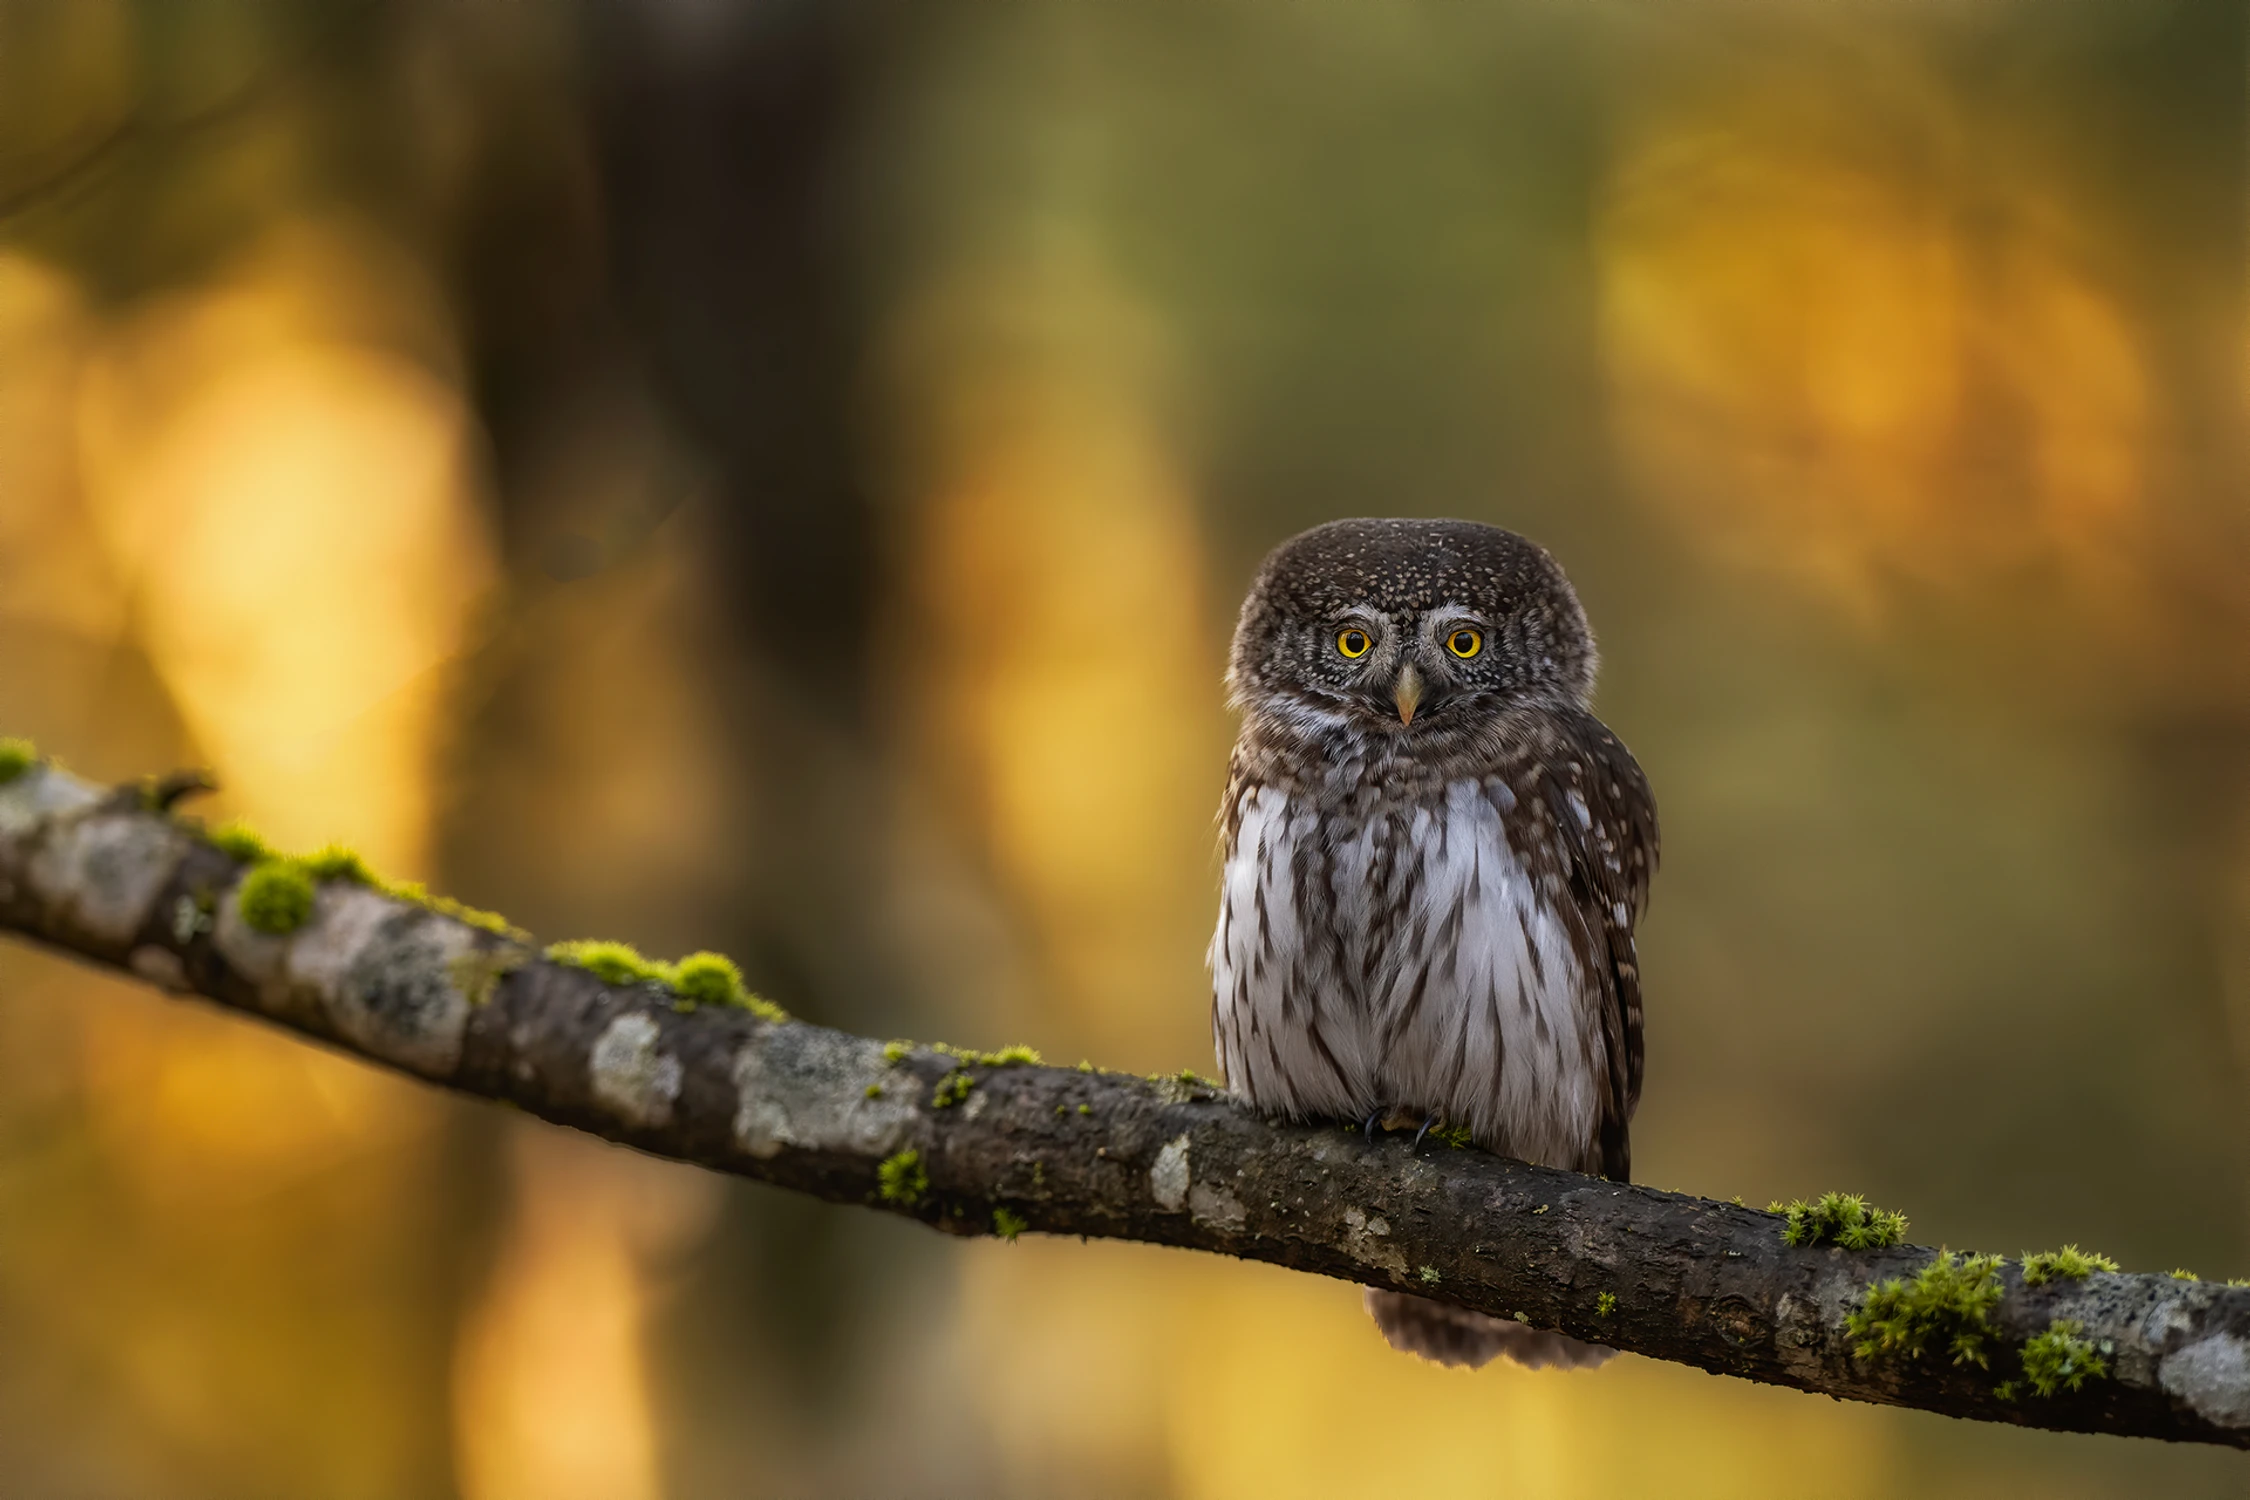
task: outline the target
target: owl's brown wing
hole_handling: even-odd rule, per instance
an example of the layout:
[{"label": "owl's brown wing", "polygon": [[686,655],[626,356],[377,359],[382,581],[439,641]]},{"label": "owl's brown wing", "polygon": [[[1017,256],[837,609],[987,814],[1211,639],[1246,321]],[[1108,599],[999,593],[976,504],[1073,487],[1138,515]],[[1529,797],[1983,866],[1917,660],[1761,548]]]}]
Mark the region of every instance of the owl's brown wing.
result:
[{"label": "owl's brown wing", "polygon": [[1634,930],[1645,908],[1660,849],[1654,798],[1639,766],[1619,739],[1589,713],[1576,712],[1560,716],[1553,725],[1563,741],[1558,753],[1541,756],[1539,786],[1559,842],[1588,969],[1596,985],[1607,1066],[1600,1104],[1598,1151],[1604,1175],[1618,1182],[1630,1179],[1629,1125],[1641,1092],[1644,1061],[1642,999]]}]

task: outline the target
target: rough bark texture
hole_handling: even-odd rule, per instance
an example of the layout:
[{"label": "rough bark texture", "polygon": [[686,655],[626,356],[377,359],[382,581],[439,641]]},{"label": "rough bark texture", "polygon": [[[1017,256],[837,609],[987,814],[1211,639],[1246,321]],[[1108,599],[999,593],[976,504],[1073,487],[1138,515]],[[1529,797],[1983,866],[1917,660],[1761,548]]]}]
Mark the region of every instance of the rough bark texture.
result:
[{"label": "rough bark texture", "polygon": [[[721,1007],[686,1008],[661,985],[611,986],[510,939],[352,883],[322,884],[309,921],[284,938],[252,931],[233,896],[246,869],[163,809],[191,780],[104,792],[41,764],[0,785],[0,928],[301,1031],[357,1056],[647,1151],[846,1203],[897,1211],[954,1234],[1033,1231],[1119,1238],[1198,1249],[1446,1299],[1636,1353],[1757,1381],[1984,1420],[2250,1447],[2250,1291],[2147,1275],[2099,1274],[2027,1288],[2015,1263],[1999,1268],[2005,1294],[1990,1312],[1989,1368],[1949,1364],[1941,1348],[1916,1360],[1856,1358],[1844,1320],[1873,1281],[1917,1273],[1935,1252],[1907,1246],[1868,1252],[1786,1247],[1775,1214],[1389,1137],[1369,1143],[1347,1129],[1274,1127],[1200,1082],[969,1060]],[[2108,1376],[2044,1398],[2027,1389],[2019,1351],[2057,1319],[2075,1320],[2106,1359]]]}]

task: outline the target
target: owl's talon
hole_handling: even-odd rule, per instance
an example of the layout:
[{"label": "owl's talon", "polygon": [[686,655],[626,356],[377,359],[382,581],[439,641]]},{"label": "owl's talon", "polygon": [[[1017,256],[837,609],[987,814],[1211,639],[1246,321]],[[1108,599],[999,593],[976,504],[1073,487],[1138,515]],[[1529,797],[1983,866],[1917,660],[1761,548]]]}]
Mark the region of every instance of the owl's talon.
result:
[{"label": "owl's talon", "polygon": [[1440,1118],[1440,1114],[1433,1112],[1423,1121],[1414,1138],[1411,1149],[1418,1149],[1425,1137]]},{"label": "owl's talon", "polygon": [[1387,1115],[1387,1109],[1378,1108],[1367,1116],[1363,1124],[1364,1138],[1371,1143],[1373,1139],[1378,1123]]}]

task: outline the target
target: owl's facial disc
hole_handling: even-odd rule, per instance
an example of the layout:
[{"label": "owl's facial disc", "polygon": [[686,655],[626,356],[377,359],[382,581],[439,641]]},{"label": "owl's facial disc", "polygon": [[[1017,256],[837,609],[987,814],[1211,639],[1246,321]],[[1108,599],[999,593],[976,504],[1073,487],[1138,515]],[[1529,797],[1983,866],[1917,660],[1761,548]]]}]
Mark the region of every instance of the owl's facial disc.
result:
[{"label": "owl's facial disc", "polygon": [[1498,528],[1466,521],[1363,518],[1331,522],[1287,540],[1268,556],[1244,604],[1229,661],[1229,690],[1261,733],[1308,742],[1347,732],[1390,739],[1399,750],[1440,754],[1522,703],[1588,703],[1597,659],[1582,609],[1557,563],[1535,544]]}]

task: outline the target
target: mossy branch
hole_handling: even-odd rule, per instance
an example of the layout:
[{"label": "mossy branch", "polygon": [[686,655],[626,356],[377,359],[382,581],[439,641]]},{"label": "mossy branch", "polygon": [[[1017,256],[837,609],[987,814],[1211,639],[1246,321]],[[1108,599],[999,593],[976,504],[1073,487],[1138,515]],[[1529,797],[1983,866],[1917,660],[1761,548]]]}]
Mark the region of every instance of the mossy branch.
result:
[{"label": "mossy branch", "polygon": [[1027,1048],[985,1052],[869,1040],[790,1020],[743,991],[732,966],[712,955],[664,965],[609,947],[537,948],[512,927],[374,875],[336,852],[287,862],[238,828],[207,834],[142,784],[110,791],[80,782],[13,742],[0,744],[0,929],[308,1034],[366,1060],[653,1153],[970,1235],[1058,1234],[1133,1239],[1272,1263],[1356,1283],[1416,1291],[1643,1355],[1772,1384],[1988,1421],[2250,1447],[2250,1291],[2167,1276],[2125,1275],[2075,1247],[2014,1262],[1898,1244],[1905,1221],[1838,1193],[1777,1214],[1517,1163],[1431,1141],[1267,1124],[1193,1074],[1150,1078],[1041,1066]]}]

